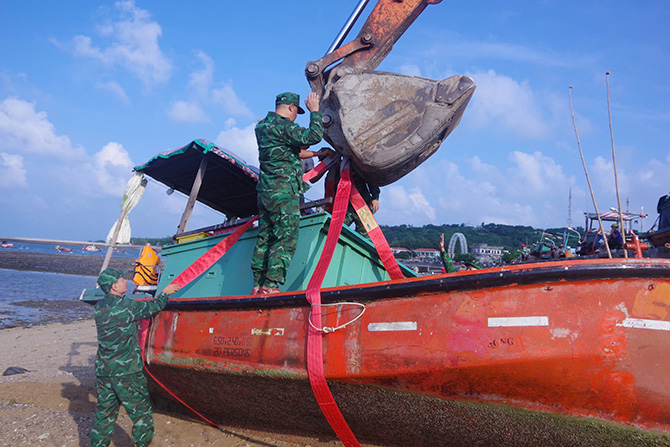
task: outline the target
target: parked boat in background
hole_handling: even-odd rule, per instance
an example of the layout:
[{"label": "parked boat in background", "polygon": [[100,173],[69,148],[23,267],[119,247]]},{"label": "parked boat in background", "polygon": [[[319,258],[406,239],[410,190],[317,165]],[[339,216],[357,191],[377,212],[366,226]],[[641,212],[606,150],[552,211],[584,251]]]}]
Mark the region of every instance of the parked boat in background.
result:
[{"label": "parked boat in background", "polygon": [[88,246],[87,246],[82,249],[83,251],[92,252],[100,252],[101,250],[102,249],[94,245],[90,245]]},{"label": "parked boat in background", "polygon": [[71,252],[72,250],[71,248],[65,247],[58,245],[57,244],[54,248],[59,251],[62,252]]},{"label": "parked boat in background", "polygon": [[658,248],[663,247],[667,248],[670,244],[670,228],[665,228],[654,232],[650,232],[641,234],[641,238],[642,237],[650,242],[654,247]]},{"label": "parked boat in background", "polygon": [[660,196],[658,203],[657,209],[659,216],[649,232],[639,235],[646,240],[648,240],[651,245],[656,248],[670,249],[670,195]]},{"label": "parked boat in background", "polygon": [[3,248],[14,248],[14,245],[11,243],[3,240],[0,244],[0,247]]}]

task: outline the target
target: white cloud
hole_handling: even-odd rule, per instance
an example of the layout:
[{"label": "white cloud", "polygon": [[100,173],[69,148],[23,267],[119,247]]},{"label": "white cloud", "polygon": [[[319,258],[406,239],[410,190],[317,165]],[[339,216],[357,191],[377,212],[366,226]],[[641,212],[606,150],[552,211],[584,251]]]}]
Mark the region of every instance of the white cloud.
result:
[{"label": "white cloud", "polygon": [[131,102],[130,101],[123,87],[119,83],[112,81],[107,82],[101,82],[97,83],[97,87],[103,90],[106,90],[112,93],[123,102],[127,104]]},{"label": "white cloud", "polygon": [[191,98],[187,101],[178,101],[177,103],[189,104],[193,107],[199,107],[201,110],[204,105],[213,105],[218,107],[228,114],[239,116],[253,116],[248,107],[240,100],[233,88],[231,82],[227,82],[215,83],[214,78],[215,63],[207,54],[201,51],[196,51],[195,56],[203,65],[202,69],[194,71],[189,75],[189,79],[188,86],[192,93]]},{"label": "white cloud", "polygon": [[94,154],[92,163],[93,171],[96,175],[97,185],[101,193],[111,196],[122,194],[125,188],[125,185],[132,174],[131,171],[133,165],[128,153],[121,144],[114,142],[110,142],[103,147],[100,151]]},{"label": "white cloud", "polygon": [[110,142],[91,157],[81,161],[75,165],[55,167],[52,171],[52,175],[57,178],[80,196],[107,197],[122,197],[128,180],[131,176],[133,164],[128,153],[120,143]]},{"label": "white cloud", "polygon": [[55,128],[49,120],[46,112],[36,112],[34,103],[15,98],[7,98],[0,105],[0,150],[11,153],[29,154],[58,159],[70,159],[82,156],[84,152],[83,148],[73,145],[68,137],[56,135]]},{"label": "white cloud", "polygon": [[548,135],[550,127],[543,119],[542,109],[528,83],[524,81],[520,83],[509,77],[497,74],[492,70],[485,72],[470,74],[477,85],[477,89],[468,108],[466,124],[477,129],[492,127],[511,132],[518,136],[526,138],[542,138]]},{"label": "white cloud", "polygon": [[380,206],[379,217],[384,219],[384,221],[391,225],[404,223],[409,224],[423,224],[426,220],[430,221],[434,221],[436,217],[435,210],[430,204],[420,189],[414,188],[408,192],[403,186],[394,185],[383,188],[383,194],[380,198]]},{"label": "white cloud", "polygon": [[191,123],[207,123],[211,122],[210,118],[207,115],[198,105],[184,101],[175,101],[167,112],[169,118],[176,122]]},{"label": "white cloud", "polygon": [[195,96],[201,99],[206,99],[209,95],[209,91],[213,82],[213,78],[215,65],[214,61],[207,54],[202,51],[195,51],[195,57],[202,63],[203,68],[197,71],[193,71],[189,76],[189,80],[188,84],[189,88],[193,90]]},{"label": "white cloud", "polygon": [[221,107],[226,112],[234,115],[247,116],[252,116],[251,112],[239,98],[233,88],[231,84],[223,84],[220,88],[216,88],[211,90],[211,99],[213,103]]},{"label": "white cloud", "polygon": [[0,189],[6,190],[11,189],[17,189],[29,187],[26,177],[26,171],[23,165],[23,158],[19,155],[11,154],[0,152]]},{"label": "white cloud", "polygon": [[444,54],[449,54],[452,59],[461,59],[490,60],[494,59],[526,63],[532,66],[559,67],[571,67],[582,66],[593,61],[593,59],[581,56],[558,54],[550,49],[544,48],[538,50],[519,45],[496,42],[483,42],[463,41],[455,36],[446,41],[450,43],[446,49],[439,49]]},{"label": "white cloud", "polygon": [[514,180],[507,182],[506,192],[513,194],[516,197],[535,196],[551,192],[557,188],[570,182],[565,176],[562,167],[551,158],[544,155],[540,152],[536,151],[532,154],[517,151],[513,151],[508,156],[509,160],[515,165],[508,170],[508,178]]},{"label": "white cloud", "polygon": [[473,171],[479,173],[483,175],[498,175],[498,170],[495,166],[482,162],[479,156],[475,156],[467,161]]},{"label": "white cloud", "polygon": [[106,47],[95,46],[91,37],[80,35],[73,37],[74,52],[77,56],[96,59],[109,66],[122,66],[136,76],[148,87],[158,83],[165,83],[170,77],[173,63],[162,52],[157,41],[162,33],[160,25],[152,20],[148,11],[138,8],[133,0],[116,2],[114,6],[118,12],[117,19],[99,27],[99,34],[104,38],[112,40]]},{"label": "white cloud", "polygon": [[242,158],[248,163],[255,166],[259,166],[258,157],[258,148],[254,131],[255,127],[255,123],[241,129],[234,127],[221,131],[215,140],[217,146],[231,151]]}]

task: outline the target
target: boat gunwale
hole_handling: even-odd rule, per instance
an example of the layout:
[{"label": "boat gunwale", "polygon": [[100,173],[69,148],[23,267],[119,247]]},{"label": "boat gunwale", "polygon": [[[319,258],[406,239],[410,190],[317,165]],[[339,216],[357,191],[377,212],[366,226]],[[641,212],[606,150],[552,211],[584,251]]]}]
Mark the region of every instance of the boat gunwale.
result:
[{"label": "boat gunwale", "polygon": [[[321,299],[324,304],[336,303],[345,299],[366,302],[395,298],[405,298],[429,294],[461,292],[510,286],[521,286],[548,283],[567,283],[592,280],[613,280],[637,278],[641,279],[670,278],[670,260],[643,258],[645,259],[629,258],[546,262],[510,266],[474,271],[466,271],[453,273],[328,288],[321,291]],[[240,298],[233,298],[226,296],[199,298],[170,298],[166,306],[166,310],[188,311],[252,309],[287,307],[309,307],[304,290],[286,292],[265,296],[244,296]]]}]

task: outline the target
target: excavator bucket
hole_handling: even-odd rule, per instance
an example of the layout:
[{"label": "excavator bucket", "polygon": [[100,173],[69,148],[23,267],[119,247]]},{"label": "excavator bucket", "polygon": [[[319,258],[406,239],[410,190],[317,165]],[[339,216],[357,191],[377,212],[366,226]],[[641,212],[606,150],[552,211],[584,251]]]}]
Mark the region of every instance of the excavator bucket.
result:
[{"label": "excavator bucket", "polygon": [[421,164],[439,148],[442,142],[459,123],[462,115],[475,89],[474,81],[470,77],[458,75],[439,81],[429,79],[382,72],[343,73],[341,69],[336,81],[329,84],[319,107],[324,115],[324,138],[339,152],[352,158],[360,173],[367,181],[378,186],[385,186],[398,180]]}]

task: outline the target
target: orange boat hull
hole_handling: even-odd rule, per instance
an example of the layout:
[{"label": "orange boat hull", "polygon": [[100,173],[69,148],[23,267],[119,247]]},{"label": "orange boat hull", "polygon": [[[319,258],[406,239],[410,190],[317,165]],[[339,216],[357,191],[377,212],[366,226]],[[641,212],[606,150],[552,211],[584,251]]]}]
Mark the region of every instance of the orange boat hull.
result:
[{"label": "orange boat hull", "polygon": [[[670,339],[670,259],[615,259],[542,263],[326,289],[321,293],[325,303],[347,301],[365,304],[365,312],[349,326],[323,336],[325,373],[337,402],[358,439],[389,445],[644,445],[670,445],[670,357],[667,353]],[[311,393],[306,370],[306,339],[310,311],[303,292],[289,292],[268,297],[208,297],[170,300],[167,310],[155,317],[148,336],[147,355],[148,369],[179,397],[217,423],[271,427],[276,430],[332,434]],[[355,319],[361,307],[344,304],[324,309],[323,326],[336,327]]]}]

